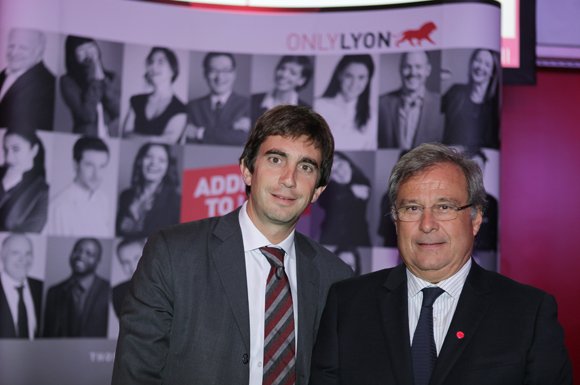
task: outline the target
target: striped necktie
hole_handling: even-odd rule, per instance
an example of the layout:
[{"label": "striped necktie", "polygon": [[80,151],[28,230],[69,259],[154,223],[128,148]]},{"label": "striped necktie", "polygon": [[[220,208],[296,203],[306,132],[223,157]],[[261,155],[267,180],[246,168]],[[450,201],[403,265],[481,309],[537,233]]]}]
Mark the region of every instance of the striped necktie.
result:
[{"label": "striped necktie", "polygon": [[264,354],[263,385],[295,384],[295,342],[293,306],[288,277],[284,269],[284,249],[269,247],[263,247],[259,249],[267,259],[271,266],[267,281],[266,292],[265,316]]}]

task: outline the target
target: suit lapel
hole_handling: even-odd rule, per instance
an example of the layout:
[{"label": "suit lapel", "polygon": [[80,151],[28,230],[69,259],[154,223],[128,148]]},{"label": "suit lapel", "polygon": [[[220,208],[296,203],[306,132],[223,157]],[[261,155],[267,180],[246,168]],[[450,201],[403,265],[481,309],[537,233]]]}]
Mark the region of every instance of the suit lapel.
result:
[{"label": "suit lapel", "polygon": [[2,284],[0,279],[0,338],[16,338],[16,332],[14,323],[9,305]]},{"label": "suit lapel", "polygon": [[239,208],[221,218],[213,233],[217,238],[210,239],[210,253],[223,286],[230,303],[231,308],[237,323],[245,345],[247,350],[250,351],[250,333],[248,296],[246,270],[244,254],[243,241],[238,219]]},{"label": "suit lapel", "polygon": [[384,284],[385,290],[378,297],[379,307],[381,315],[381,321],[392,370],[396,379],[398,384],[413,384],[412,356],[411,356],[410,341],[408,323],[408,301],[406,275],[405,265],[401,264],[392,270]]},{"label": "suit lapel", "polygon": [[[473,261],[471,269],[464,286],[453,318],[442,348],[432,374],[430,385],[442,384],[462,353],[476,331],[482,319],[486,313],[491,303],[489,299],[485,298],[484,294],[490,291],[488,282],[485,275],[485,271]],[[464,338],[459,339],[456,334],[460,331],[464,333]]]},{"label": "suit lapel", "polygon": [[311,356],[311,350],[314,339],[313,335],[314,331],[312,327],[307,327],[307,325],[315,325],[315,321],[317,314],[319,286],[319,273],[312,261],[316,254],[316,252],[307,242],[302,234],[295,232],[295,244],[297,272],[298,324],[298,351],[296,352],[298,373],[302,372],[309,364]]}]

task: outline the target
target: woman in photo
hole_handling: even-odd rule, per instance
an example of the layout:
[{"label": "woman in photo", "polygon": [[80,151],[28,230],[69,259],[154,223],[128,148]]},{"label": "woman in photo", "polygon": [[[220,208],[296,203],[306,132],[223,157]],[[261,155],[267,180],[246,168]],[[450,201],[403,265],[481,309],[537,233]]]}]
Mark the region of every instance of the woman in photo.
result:
[{"label": "woman in photo", "polygon": [[333,164],[329,182],[325,191],[318,200],[319,206],[325,210],[325,216],[321,226],[321,233],[319,242],[324,245],[359,246],[371,246],[366,214],[371,192],[371,184],[360,168],[356,165],[343,153],[335,152]]},{"label": "woman in photo", "polygon": [[172,155],[170,147],[165,144],[147,143],[140,148],[134,162],[130,188],[125,190],[121,193],[116,223],[116,236],[139,236],[146,237],[154,230],[179,223],[180,215],[180,196],[177,191],[179,183],[176,158]]},{"label": "woman in photo", "polygon": [[47,216],[49,188],[45,180],[45,155],[42,143],[34,132],[17,132],[9,129],[4,136],[3,140],[4,160],[4,165],[0,167],[0,178],[2,182],[0,186],[0,231],[25,232],[41,232],[47,220]]},{"label": "woman in photo", "polygon": [[313,67],[310,58],[306,56],[283,56],[277,64],[274,74],[274,89],[269,92],[252,95],[252,110],[251,114],[253,124],[257,121],[260,116],[268,110],[279,105],[296,105],[311,108],[309,104],[299,98],[298,92],[308,84],[313,72]]},{"label": "woman in photo", "polygon": [[153,47],[146,59],[146,67],[145,80],[153,88],[153,93],[136,95],[130,98],[130,109],[124,123],[123,137],[140,136],[149,136],[152,141],[170,143],[177,143],[181,137],[185,128],[187,118],[185,105],[176,97],[172,86],[179,73],[179,67],[177,58],[174,52],[169,49],[161,47]]},{"label": "woman in photo", "polygon": [[468,84],[456,84],[451,87],[444,96],[442,102],[442,110],[445,115],[445,125],[443,143],[450,145],[460,145],[470,148],[499,148],[499,126],[500,122],[499,109],[499,89],[501,68],[499,61],[499,55],[489,50],[483,49],[478,49],[473,52],[469,62],[468,75],[469,80]]},{"label": "woman in photo", "polygon": [[314,109],[325,118],[333,134],[335,141],[335,148],[341,150],[371,150],[377,148],[377,132],[376,117],[371,110],[370,103],[370,85],[374,70],[373,58],[369,55],[347,55],[342,58],[337,65],[327,88],[322,97],[316,100],[314,104]]},{"label": "woman in photo", "polygon": [[104,138],[118,135],[120,104],[120,84],[119,77],[113,72],[105,70],[102,63],[100,50],[96,42],[92,39],[74,36],[68,36],[65,44],[67,73],[60,78],[61,93],[66,104],[70,109],[73,119],[73,133]]}]

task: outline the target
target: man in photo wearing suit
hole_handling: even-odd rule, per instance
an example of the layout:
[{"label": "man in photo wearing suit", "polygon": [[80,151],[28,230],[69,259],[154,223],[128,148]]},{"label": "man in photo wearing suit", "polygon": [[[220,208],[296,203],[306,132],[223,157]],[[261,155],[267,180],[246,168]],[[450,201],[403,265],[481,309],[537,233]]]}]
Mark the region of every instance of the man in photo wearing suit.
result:
[{"label": "man in photo wearing suit", "polygon": [[46,41],[45,35],[40,31],[29,29],[11,29],[8,36],[7,61],[8,65],[0,74],[0,127],[7,127],[15,129],[33,129],[52,130],[54,109],[55,77],[45,66],[42,60]]},{"label": "man in photo wearing suit", "polygon": [[236,79],[236,62],[234,57],[231,53],[210,52],[205,57],[203,63],[205,78],[210,89],[210,94],[200,98],[190,101],[187,106],[189,123],[187,127],[186,142],[193,142],[211,144],[238,145],[244,145],[248,137],[251,126],[250,117],[250,106],[248,97],[242,96],[232,90]]},{"label": "man in photo wearing suit", "polygon": [[33,249],[31,241],[26,235],[16,233],[7,236],[2,243],[0,254],[3,269],[0,275],[0,338],[21,338],[32,339],[39,336],[41,305],[43,282],[28,276],[33,262]]},{"label": "man in photo wearing suit", "polygon": [[309,376],[311,352],[328,289],[332,283],[351,276],[352,270],[330,252],[309,238],[294,230],[300,215],[323,191],[328,182],[333,158],[334,142],[328,125],[321,116],[304,107],[285,105],[271,109],[259,119],[251,133],[240,160],[241,172],[247,187],[248,201],[241,207],[226,215],[173,226],[151,233],[123,306],[113,374],[113,384],[163,383],[168,384],[306,384]]},{"label": "man in photo wearing suit", "polygon": [[117,256],[125,274],[128,279],[115,286],[112,291],[112,301],[114,310],[117,317],[120,317],[122,303],[129,289],[130,283],[130,279],[135,271],[142,254],[143,248],[145,244],[145,239],[140,237],[126,237],[128,238],[123,238],[117,246]]},{"label": "man in photo wearing suit", "polygon": [[380,148],[394,148],[411,149],[423,143],[434,142],[441,142],[443,136],[444,122],[444,116],[441,112],[441,98],[439,94],[426,89],[426,82],[430,75],[432,70],[428,53],[424,51],[405,53],[401,56],[400,72],[402,88],[380,96],[379,103],[379,114],[378,139]]},{"label": "man in photo wearing suit", "polygon": [[439,144],[425,144],[404,155],[393,169],[389,182],[389,187],[398,237],[398,249],[404,264],[333,285],[329,293],[313,354],[311,384],[471,384],[572,384],[572,368],[564,342],[564,332],[557,319],[557,305],[553,296],[539,289],[518,283],[497,273],[483,270],[471,257],[475,237],[481,225],[486,195],[480,168],[463,153]]},{"label": "man in photo wearing suit", "polygon": [[71,277],[49,289],[46,298],[43,337],[106,337],[107,329],[110,292],[110,282],[96,275],[96,269],[101,260],[102,252],[102,244],[95,238],[81,238],[74,245],[69,261],[72,271]]}]

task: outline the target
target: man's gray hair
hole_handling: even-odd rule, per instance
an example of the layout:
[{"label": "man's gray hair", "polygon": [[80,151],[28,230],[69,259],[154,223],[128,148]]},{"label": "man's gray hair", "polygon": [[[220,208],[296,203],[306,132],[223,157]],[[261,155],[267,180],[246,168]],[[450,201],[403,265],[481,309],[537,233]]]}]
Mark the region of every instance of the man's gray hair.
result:
[{"label": "man's gray hair", "polygon": [[426,143],[416,148],[401,157],[393,169],[388,183],[389,189],[389,195],[392,205],[396,207],[399,186],[411,178],[443,163],[449,163],[455,165],[461,169],[467,181],[467,186],[468,204],[473,204],[471,212],[472,219],[476,216],[478,211],[484,212],[487,206],[486,197],[486,192],[483,183],[483,177],[482,172],[478,164],[469,158],[467,154],[458,149],[451,148],[439,143]]}]

